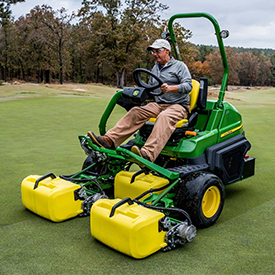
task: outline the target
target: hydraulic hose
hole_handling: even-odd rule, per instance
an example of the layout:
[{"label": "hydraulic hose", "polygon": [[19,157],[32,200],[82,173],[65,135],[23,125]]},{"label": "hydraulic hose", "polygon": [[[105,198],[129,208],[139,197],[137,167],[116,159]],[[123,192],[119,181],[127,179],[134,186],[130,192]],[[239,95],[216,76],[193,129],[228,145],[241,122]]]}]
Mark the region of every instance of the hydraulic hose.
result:
[{"label": "hydraulic hose", "polygon": [[170,185],[170,183],[162,187],[154,189],[150,189],[146,191],[137,197],[136,196],[135,200],[139,200],[140,199],[149,193],[157,192],[165,189]]},{"label": "hydraulic hose", "polygon": [[192,223],[191,219],[188,213],[185,211],[181,209],[177,208],[172,208],[160,207],[146,204],[146,203],[141,202],[136,199],[133,199],[133,203],[134,202],[143,206],[147,208],[153,209],[155,210],[168,211],[166,210],[170,211],[174,211],[178,212],[182,214],[187,218],[189,225],[193,224]]},{"label": "hydraulic hose", "polygon": [[78,183],[84,183],[91,182],[91,181],[95,183],[100,190],[101,193],[104,194],[105,194],[105,193],[102,188],[99,182],[95,179],[79,179],[71,178],[67,176],[60,175],[59,177],[62,179],[69,181],[74,181]]}]

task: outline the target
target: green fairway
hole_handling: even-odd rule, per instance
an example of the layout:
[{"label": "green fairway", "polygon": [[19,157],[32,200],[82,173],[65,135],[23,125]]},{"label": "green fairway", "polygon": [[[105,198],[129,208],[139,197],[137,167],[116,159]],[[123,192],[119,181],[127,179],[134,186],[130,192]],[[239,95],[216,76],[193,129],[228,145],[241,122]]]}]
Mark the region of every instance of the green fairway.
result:
[{"label": "green fairway", "polygon": [[[197,236],[193,242],[170,252],[158,252],[144,260],[136,260],[111,249],[97,241],[90,235],[89,218],[76,218],[60,223],[53,223],[30,212],[24,208],[21,201],[20,186],[23,179],[27,176],[33,174],[43,175],[50,172],[67,175],[79,171],[86,156],[80,146],[77,136],[91,130],[98,132],[99,120],[108,102],[107,96],[90,97],[67,97],[37,96],[33,98],[19,98],[22,100],[8,100],[0,101],[0,139],[1,143],[0,150],[1,161],[0,166],[0,210],[0,274],[167,274],[275,274],[275,250],[274,246],[275,230],[275,185],[273,177],[275,170],[275,149],[273,133],[275,133],[275,88],[263,90],[249,90],[227,94],[228,99],[242,114],[247,139],[252,143],[252,149],[248,152],[251,157],[256,157],[256,176],[226,187],[226,198],[223,211],[215,226],[197,231]],[[118,106],[106,127],[111,127],[125,112]],[[33,93],[41,95],[41,91],[34,90]],[[18,94],[10,91],[10,95]]]}]

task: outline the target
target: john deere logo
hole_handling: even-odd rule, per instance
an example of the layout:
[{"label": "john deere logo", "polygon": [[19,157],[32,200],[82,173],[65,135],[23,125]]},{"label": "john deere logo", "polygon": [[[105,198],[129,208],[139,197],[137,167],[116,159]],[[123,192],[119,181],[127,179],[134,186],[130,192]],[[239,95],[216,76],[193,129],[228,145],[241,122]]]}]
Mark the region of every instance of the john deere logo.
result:
[{"label": "john deere logo", "polygon": [[137,91],[136,89],[133,93],[133,96],[137,96],[139,93],[138,89]]}]

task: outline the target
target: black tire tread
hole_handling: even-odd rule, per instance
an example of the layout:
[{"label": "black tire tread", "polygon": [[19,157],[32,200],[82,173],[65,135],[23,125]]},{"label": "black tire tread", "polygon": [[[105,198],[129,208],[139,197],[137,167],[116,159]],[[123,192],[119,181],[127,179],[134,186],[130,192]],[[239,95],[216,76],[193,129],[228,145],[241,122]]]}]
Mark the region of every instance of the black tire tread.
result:
[{"label": "black tire tread", "polygon": [[[197,227],[202,228],[208,227],[214,224],[217,220],[221,214],[224,203],[225,196],[224,187],[220,179],[216,175],[206,172],[195,172],[182,181],[179,190],[178,194],[177,207],[183,209],[188,212],[190,216],[192,221]],[[220,192],[221,198],[220,204],[218,209],[215,215],[211,218],[207,218],[202,214],[201,204],[203,196],[206,190],[213,185],[217,186]]]}]

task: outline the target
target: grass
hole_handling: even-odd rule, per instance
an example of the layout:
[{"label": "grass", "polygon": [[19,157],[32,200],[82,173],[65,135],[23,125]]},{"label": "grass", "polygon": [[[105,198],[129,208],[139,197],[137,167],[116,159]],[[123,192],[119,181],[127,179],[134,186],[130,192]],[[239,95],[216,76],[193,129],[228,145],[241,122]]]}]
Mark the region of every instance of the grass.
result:
[{"label": "grass", "polygon": [[[256,157],[256,176],[226,187],[226,199],[223,213],[215,225],[207,229],[199,230],[194,241],[168,253],[158,252],[144,260],[136,260],[119,253],[98,242],[90,235],[89,218],[77,218],[61,223],[53,223],[37,216],[25,209],[21,203],[20,190],[21,181],[30,174],[45,174],[53,171],[56,175],[74,173],[80,169],[85,157],[77,138],[79,134],[85,134],[89,130],[97,130],[100,117],[107,103],[112,88],[98,87],[102,90],[84,96],[72,97],[70,93],[79,92],[70,90],[61,90],[56,87],[47,92],[49,88],[42,86],[32,86],[19,89],[19,85],[13,90],[5,85],[0,87],[0,126],[0,154],[1,158],[0,169],[0,274],[152,274],[275,274],[275,259],[274,243],[275,229],[275,188],[273,176],[275,172],[274,141],[275,89],[255,90],[228,93],[227,97],[242,114],[247,138],[253,144],[249,154]],[[124,112],[118,108],[112,116],[107,127],[111,127]],[[92,91],[93,85],[88,87],[82,90]],[[62,97],[62,93],[69,93],[71,97]]]},{"label": "grass", "polygon": [[17,84],[4,83],[6,84],[0,87],[0,101],[9,100],[16,100],[30,98],[36,98],[61,97],[75,97],[75,96],[103,98],[110,98],[117,89],[112,87],[108,87],[98,84],[99,85],[79,84],[66,84],[62,85],[56,84],[35,84],[25,83],[21,84],[16,82]]}]

